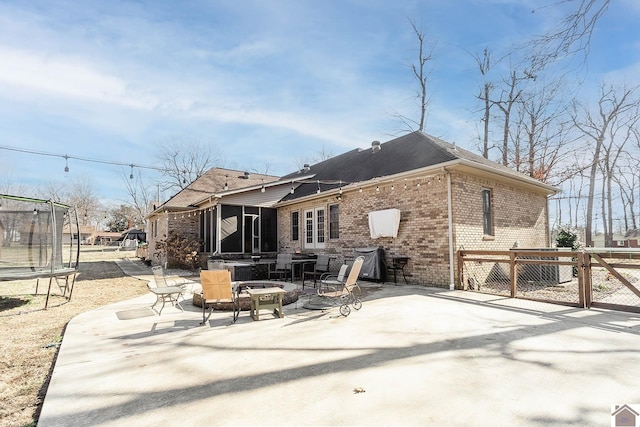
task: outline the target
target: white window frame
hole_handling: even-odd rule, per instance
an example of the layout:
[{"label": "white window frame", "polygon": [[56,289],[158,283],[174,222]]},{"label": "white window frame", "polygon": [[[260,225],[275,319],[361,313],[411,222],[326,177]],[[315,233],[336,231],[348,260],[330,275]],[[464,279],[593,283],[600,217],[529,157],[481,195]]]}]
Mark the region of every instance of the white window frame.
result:
[{"label": "white window frame", "polygon": [[326,225],[327,218],[326,213],[327,211],[325,207],[316,208],[304,210],[303,215],[304,224],[303,227],[303,249],[321,249],[325,248],[326,236],[327,229]]}]

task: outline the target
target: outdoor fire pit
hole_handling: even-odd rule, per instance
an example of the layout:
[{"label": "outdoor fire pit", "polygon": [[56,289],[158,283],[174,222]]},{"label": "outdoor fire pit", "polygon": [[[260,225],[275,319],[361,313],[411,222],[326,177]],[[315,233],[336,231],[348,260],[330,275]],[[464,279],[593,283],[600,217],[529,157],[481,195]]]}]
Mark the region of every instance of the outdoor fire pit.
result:
[{"label": "outdoor fire pit", "polygon": [[[236,283],[240,288],[240,310],[250,310],[250,297],[245,291],[247,287],[254,289],[277,287],[284,289],[286,293],[283,300],[283,305],[287,305],[297,301],[298,299],[298,291],[296,285],[288,282],[260,280],[253,281],[241,281]],[[232,311],[232,303],[220,303],[213,309],[223,311]],[[198,290],[193,295],[193,306],[202,307],[202,298]]]}]

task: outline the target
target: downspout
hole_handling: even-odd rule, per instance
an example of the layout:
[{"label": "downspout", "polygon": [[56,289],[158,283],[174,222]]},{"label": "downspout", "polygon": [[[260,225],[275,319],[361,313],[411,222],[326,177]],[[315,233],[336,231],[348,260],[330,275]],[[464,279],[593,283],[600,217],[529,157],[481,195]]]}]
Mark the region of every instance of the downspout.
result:
[{"label": "downspout", "polygon": [[447,193],[448,215],[449,252],[450,268],[450,278],[449,289],[453,291],[455,287],[454,280],[455,276],[454,275],[455,268],[454,263],[453,223],[452,212],[452,194],[451,175],[445,168],[444,170],[447,180]]}]

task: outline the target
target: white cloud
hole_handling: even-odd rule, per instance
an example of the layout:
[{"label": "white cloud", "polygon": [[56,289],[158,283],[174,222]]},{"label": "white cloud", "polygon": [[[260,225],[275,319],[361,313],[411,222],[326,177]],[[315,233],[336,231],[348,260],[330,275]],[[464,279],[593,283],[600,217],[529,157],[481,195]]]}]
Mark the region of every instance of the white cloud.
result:
[{"label": "white cloud", "polygon": [[4,64],[0,69],[0,82],[32,92],[72,99],[96,101],[131,108],[148,110],[154,107],[156,103],[153,99],[132,95],[127,89],[126,83],[120,78],[102,73],[88,65],[76,60],[50,55],[41,54],[0,46],[0,55],[3,59]]}]

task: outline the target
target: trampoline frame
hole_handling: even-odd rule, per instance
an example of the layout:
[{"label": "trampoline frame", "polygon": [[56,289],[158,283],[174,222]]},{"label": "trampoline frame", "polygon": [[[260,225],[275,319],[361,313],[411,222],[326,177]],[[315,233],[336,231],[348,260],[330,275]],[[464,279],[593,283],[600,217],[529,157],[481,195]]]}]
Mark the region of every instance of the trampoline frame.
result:
[{"label": "trampoline frame", "polygon": [[[54,279],[64,278],[66,283],[62,286],[58,285],[67,301],[71,300],[79,265],[80,251],[80,228],[78,214],[76,207],[48,200],[10,195],[0,194],[0,200],[11,200],[39,205],[49,204],[50,219],[51,255],[48,259],[48,267],[44,268],[34,265],[31,255],[29,256],[30,266],[15,268],[4,268],[0,264],[0,281],[8,281],[36,279],[35,295],[38,295],[39,279],[44,278],[49,278],[44,309],[47,310],[51,291],[51,287]],[[58,234],[58,219],[56,215],[56,208],[62,208],[68,217],[69,231],[71,235],[69,247],[69,258],[66,264],[63,258],[62,235],[64,231],[65,220],[63,214],[60,237]],[[33,247],[33,233],[30,233],[28,246],[30,254]],[[40,243],[39,261],[43,261],[42,246]],[[78,237],[76,246],[74,244],[74,226]],[[57,266],[58,254],[61,261]],[[68,277],[72,278],[70,285]],[[14,211],[18,213],[27,211]],[[37,209],[33,208],[36,213]]]}]

